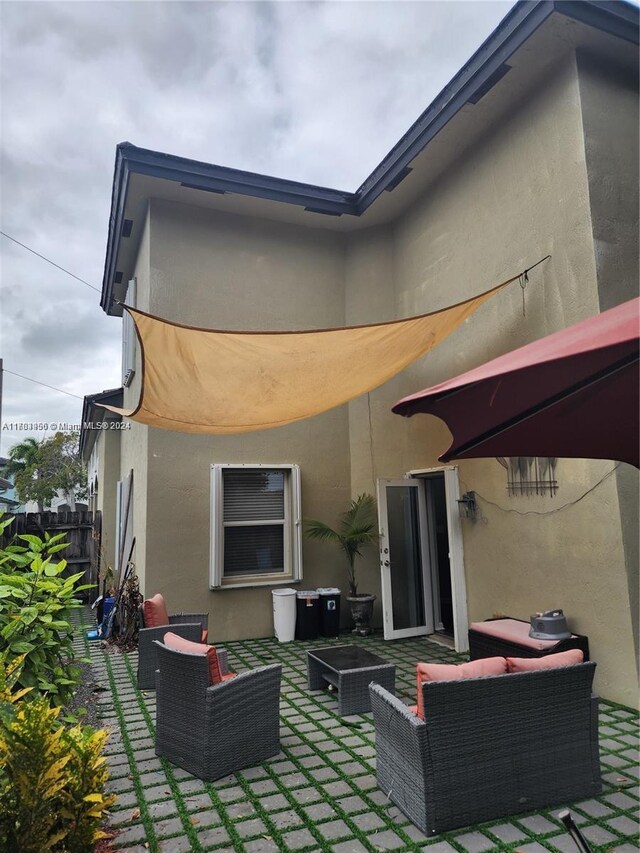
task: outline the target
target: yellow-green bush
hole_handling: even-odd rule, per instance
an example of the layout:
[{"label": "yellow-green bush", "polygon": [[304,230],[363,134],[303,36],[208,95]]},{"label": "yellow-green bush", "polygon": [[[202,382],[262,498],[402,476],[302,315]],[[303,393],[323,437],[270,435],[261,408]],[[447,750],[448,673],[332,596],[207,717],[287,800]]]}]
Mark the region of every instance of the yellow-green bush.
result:
[{"label": "yellow-green bush", "polygon": [[[81,584],[84,572],[67,575],[67,563],[57,555],[69,545],[61,541],[65,535],[50,536],[46,531],[43,538],[25,533],[15,537],[11,544],[0,548],[0,651],[8,651],[9,659],[19,656],[24,657],[18,686],[33,688],[29,701],[46,692],[52,705],[63,705],[69,700],[78,681],[79,671],[74,662],[73,647],[73,627],[69,619],[71,611],[83,605],[75,595],[93,585]],[[12,519],[0,512],[0,537],[9,529]]]},{"label": "yellow-green bush", "polygon": [[20,701],[20,696],[12,691],[19,667],[13,660],[5,670],[4,656],[0,656],[0,849],[9,853],[92,853],[95,844],[103,835],[100,828],[105,812],[116,798],[103,792],[109,774],[102,752],[107,736],[107,732],[77,725],[67,728],[58,722],[60,708],[50,708],[46,697],[40,697],[31,702]]}]

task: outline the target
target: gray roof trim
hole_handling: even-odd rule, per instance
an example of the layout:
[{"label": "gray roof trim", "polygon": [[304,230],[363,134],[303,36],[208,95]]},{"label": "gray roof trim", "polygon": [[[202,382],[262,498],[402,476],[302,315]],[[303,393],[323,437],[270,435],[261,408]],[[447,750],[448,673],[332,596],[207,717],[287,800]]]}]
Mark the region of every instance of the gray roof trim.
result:
[{"label": "gray roof trim", "polygon": [[[96,404],[104,403],[110,405],[121,407],[123,402],[123,387],[114,389],[110,389],[90,395],[85,395],[83,403],[82,416],[79,443],[79,451],[82,458],[88,461],[85,457],[85,451],[90,450],[94,443],[96,430],[92,429],[90,426],[94,421],[96,413]],[[100,419],[102,422],[108,418],[116,420],[122,417],[111,413],[104,412]],[[91,442],[90,437],[94,439]]]}]

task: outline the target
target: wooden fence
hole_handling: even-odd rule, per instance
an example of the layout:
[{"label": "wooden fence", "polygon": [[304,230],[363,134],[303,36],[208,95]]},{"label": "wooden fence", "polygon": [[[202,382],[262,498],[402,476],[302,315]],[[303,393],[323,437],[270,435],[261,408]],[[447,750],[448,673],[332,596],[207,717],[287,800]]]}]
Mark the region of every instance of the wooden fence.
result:
[{"label": "wooden fence", "polygon": [[[0,545],[7,546],[18,534],[34,534],[42,537],[46,531],[51,535],[63,533],[70,546],[59,554],[68,562],[69,573],[86,572],[83,582],[96,584],[99,567],[101,524],[101,512],[79,511],[81,512],[65,512],[21,513],[15,514],[13,522],[0,539]],[[92,601],[97,595],[97,590],[88,590],[80,595],[86,601]]]}]

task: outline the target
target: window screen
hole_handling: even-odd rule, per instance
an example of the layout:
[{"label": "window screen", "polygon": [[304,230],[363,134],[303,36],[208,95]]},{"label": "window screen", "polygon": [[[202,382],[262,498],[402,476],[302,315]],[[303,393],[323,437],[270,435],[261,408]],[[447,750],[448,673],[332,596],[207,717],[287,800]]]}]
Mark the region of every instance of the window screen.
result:
[{"label": "window screen", "polygon": [[228,577],[250,574],[268,574],[285,571],[284,537],[285,533],[285,473],[281,471],[248,471],[226,470],[223,477],[224,527],[224,576]]},{"label": "window screen", "polygon": [[302,576],[302,529],[299,467],[294,464],[228,464],[211,465],[211,529],[210,582],[211,588],[280,584],[300,580]]}]

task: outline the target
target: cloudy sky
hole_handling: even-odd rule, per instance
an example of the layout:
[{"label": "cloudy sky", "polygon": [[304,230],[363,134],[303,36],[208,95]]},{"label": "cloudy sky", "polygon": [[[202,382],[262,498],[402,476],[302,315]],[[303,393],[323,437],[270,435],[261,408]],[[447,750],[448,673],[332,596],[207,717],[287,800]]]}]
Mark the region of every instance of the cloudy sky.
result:
[{"label": "cloudy sky", "polygon": [[[286,2],[120,2],[33,2],[1,0],[1,230],[99,289],[102,278],[115,148],[120,141],[203,161],[346,190],[355,190],[505,15],[514,3],[473,0]],[[1,353],[4,363],[1,453],[27,434],[45,437],[45,430],[15,428],[15,424],[72,424],[80,422],[83,395],[120,385],[120,320],[103,314],[98,293],[1,235]],[[63,390],[67,395],[16,377],[15,372]]]}]

